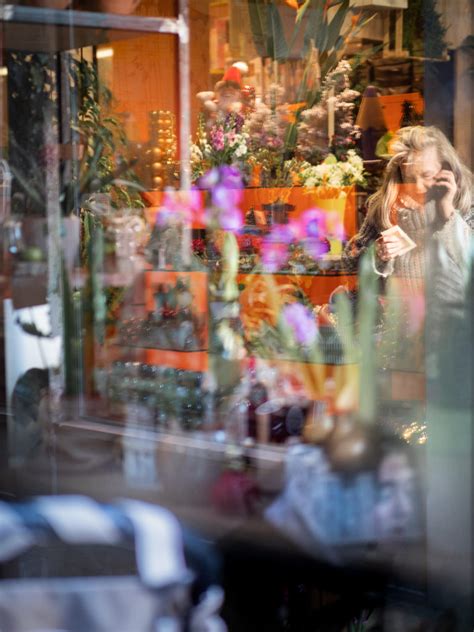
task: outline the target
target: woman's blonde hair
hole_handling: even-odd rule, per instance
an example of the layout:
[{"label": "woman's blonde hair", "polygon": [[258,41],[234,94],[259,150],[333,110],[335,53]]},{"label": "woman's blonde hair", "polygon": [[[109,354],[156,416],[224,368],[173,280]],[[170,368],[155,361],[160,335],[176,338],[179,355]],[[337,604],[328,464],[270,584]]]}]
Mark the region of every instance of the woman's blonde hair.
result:
[{"label": "woman's blonde hair", "polygon": [[412,126],[400,129],[391,145],[395,153],[387,165],[382,185],[378,191],[368,199],[368,218],[379,230],[383,230],[391,226],[391,211],[398,194],[399,186],[402,182],[401,166],[412,152],[419,152],[431,146],[436,148],[440,162],[453,172],[457,186],[457,192],[453,202],[455,207],[463,216],[471,211],[472,193],[472,174],[459,158],[454,148],[444,134],[434,126]]}]

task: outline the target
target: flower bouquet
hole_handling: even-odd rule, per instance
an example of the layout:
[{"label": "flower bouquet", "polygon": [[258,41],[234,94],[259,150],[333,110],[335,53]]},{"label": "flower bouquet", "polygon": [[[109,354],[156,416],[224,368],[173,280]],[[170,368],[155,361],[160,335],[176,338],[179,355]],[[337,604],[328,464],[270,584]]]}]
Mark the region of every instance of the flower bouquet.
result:
[{"label": "flower bouquet", "polygon": [[338,160],[335,155],[331,154],[321,163],[314,166],[307,163],[302,163],[299,178],[302,184],[309,189],[320,187],[325,190],[320,192],[322,197],[328,198],[344,196],[343,188],[355,185],[365,186],[366,181],[363,160],[353,149],[347,151],[346,160]]},{"label": "flower bouquet", "polygon": [[226,113],[220,113],[207,129],[202,119],[200,123],[197,142],[191,146],[191,161],[193,181],[203,176],[209,169],[223,165],[236,165],[242,172],[244,168],[243,162],[248,153],[248,134],[243,128],[245,119],[240,113],[231,111]]},{"label": "flower bouquet", "polygon": [[360,129],[355,123],[354,111],[356,102],[360,95],[358,91],[351,89],[349,77],[352,71],[350,63],[345,60],[341,60],[333,71],[328,73],[322,85],[318,102],[312,107],[301,112],[300,121],[297,126],[298,138],[296,149],[296,155],[312,164],[320,163],[331,151],[340,160],[345,160],[348,150],[356,150],[358,140],[360,136]]},{"label": "flower bouquet", "polygon": [[[363,161],[355,151],[351,149],[347,153],[346,160],[340,161],[332,153],[320,164],[313,166],[304,162],[298,177],[312,199],[312,203],[319,208],[339,215],[340,224],[344,225],[346,203],[350,188],[356,185],[365,186],[366,181]],[[342,251],[342,237],[334,236],[331,242],[331,254],[339,256]]]},{"label": "flower bouquet", "polygon": [[255,185],[267,187],[285,187],[292,186],[293,182],[292,176],[293,162],[285,159],[286,148],[285,141],[290,124],[290,119],[287,105],[282,102],[284,91],[279,85],[271,85],[265,101],[257,103],[255,109],[249,116],[245,124],[245,130],[248,134],[249,162],[253,167],[255,175]]}]

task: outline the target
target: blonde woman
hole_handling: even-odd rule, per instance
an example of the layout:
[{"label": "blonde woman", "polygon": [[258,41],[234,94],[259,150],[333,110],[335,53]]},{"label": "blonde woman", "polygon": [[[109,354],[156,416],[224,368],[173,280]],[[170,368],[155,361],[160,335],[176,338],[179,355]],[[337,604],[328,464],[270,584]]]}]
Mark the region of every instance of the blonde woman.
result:
[{"label": "blonde woman", "polygon": [[[369,198],[367,216],[359,232],[347,245],[342,260],[349,269],[356,269],[360,257],[371,244],[375,243],[374,269],[382,277],[393,275],[401,278],[404,290],[409,294],[423,290],[429,246],[435,246],[434,251],[443,251],[443,276],[447,282],[446,290],[453,300],[457,299],[464,278],[471,234],[472,175],[459,159],[454,149],[442,132],[434,127],[414,126],[400,129],[392,145],[395,153],[387,166],[381,189]],[[399,225],[403,232],[383,234],[387,228]],[[413,241],[412,245],[403,237],[404,233]]]}]

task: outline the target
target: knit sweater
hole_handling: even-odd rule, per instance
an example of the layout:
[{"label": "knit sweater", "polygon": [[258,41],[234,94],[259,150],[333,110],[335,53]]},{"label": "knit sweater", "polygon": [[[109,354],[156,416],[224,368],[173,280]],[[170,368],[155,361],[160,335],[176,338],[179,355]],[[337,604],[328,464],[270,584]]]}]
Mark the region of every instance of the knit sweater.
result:
[{"label": "knit sweater", "polygon": [[[474,225],[472,212],[467,218],[456,212],[443,224],[438,221],[434,202],[428,202],[422,210],[399,204],[397,210],[397,222],[400,227],[416,244],[416,248],[387,262],[381,260],[375,255],[373,262],[375,271],[382,277],[394,275],[403,280],[404,292],[410,293],[424,290],[425,273],[428,269],[436,274],[435,278],[430,274],[433,289],[444,301],[457,302],[464,296],[468,256],[470,251],[470,241]],[[380,235],[379,229],[367,218],[364,222],[359,233],[347,244],[342,256],[342,261],[345,268],[351,270],[357,270],[360,258],[369,247]]]}]

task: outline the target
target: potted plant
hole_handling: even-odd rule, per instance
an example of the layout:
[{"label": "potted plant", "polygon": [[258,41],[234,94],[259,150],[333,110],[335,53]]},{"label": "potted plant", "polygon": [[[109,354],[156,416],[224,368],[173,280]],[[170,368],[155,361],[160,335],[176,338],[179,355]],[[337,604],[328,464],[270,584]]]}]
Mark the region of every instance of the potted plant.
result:
[{"label": "potted plant", "polygon": [[[46,228],[50,179],[59,177],[59,200],[63,224],[61,231],[63,242],[61,249],[63,270],[59,274],[63,284],[62,299],[66,369],[66,380],[70,391],[77,387],[77,380],[70,378],[74,367],[82,364],[76,355],[82,352],[74,340],[80,318],[102,335],[105,329],[105,290],[92,280],[93,272],[98,271],[103,263],[103,253],[97,242],[102,242],[102,219],[96,212],[97,194],[106,195],[112,212],[122,207],[135,208],[140,213],[143,206],[139,193],[140,189],[129,162],[119,154],[126,154],[127,142],[123,128],[118,120],[109,113],[112,97],[110,91],[99,82],[95,68],[87,60],[70,58],[68,70],[71,104],[77,104],[69,122],[72,142],[66,146],[48,143],[58,125],[58,105],[54,57],[47,55],[13,53],[9,59],[10,100],[10,161],[13,178],[13,212],[25,219],[25,225],[35,221]],[[71,271],[78,261],[89,270],[88,281],[81,290],[75,292]],[[44,232],[38,226],[34,232]]]},{"label": "potted plant", "polygon": [[[345,211],[348,196],[352,194],[355,185],[365,186],[365,173],[362,159],[352,149],[347,152],[346,160],[340,162],[332,153],[320,164],[313,166],[306,163],[302,164],[299,176],[301,182],[311,196],[314,206],[327,211],[334,211],[338,213],[341,224],[344,225]],[[331,253],[340,255],[342,248],[342,240],[334,237],[331,241]]]}]

